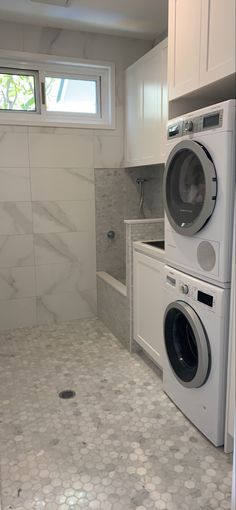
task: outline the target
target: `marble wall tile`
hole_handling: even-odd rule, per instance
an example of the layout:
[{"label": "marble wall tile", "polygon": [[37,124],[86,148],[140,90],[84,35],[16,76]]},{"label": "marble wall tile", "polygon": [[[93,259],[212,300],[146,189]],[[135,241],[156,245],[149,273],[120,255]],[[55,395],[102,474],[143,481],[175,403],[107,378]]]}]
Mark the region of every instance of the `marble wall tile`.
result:
[{"label": "marble wall tile", "polygon": [[27,134],[28,132],[28,128],[29,127],[25,126],[6,124],[0,124],[0,131],[1,135],[4,133],[21,133]]},{"label": "marble wall tile", "polygon": [[95,295],[94,291],[85,291],[60,294],[47,295],[37,298],[37,320],[38,324],[47,324],[56,322],[60,322],[92,317],[96,314],[96,305],[94,299]]},{"label": "marble wall tile", "polygon": [[89,135],[73,135],[45,134],[33,134],[29,133],[29,144],[30,166],[33,167],[69,168],[73,167],[78,168],[93,168],[93,136]]},{"label": "marble wall tile", "polygon": [[68,232],[85,231],[90,231],[94,229],[94,203],[91,201],[59,201],[55,202],[33,202],[33,217],[34,233]]},{"label": "marble wall tile", "polygon": [[2,201],[6,202],[7,201],[31,201],[30,187],[30,183],[29,168],[0,168],[0,202]]},{"label": "marble wall tile", "polygon": [[0,48],[3,49],[8,50],[12,50],[17,49],[18,51],[22,51],[23,49],[23,25],[16,23],[7,22],[6,20],[1,20],[0,23]]},{"label": "marble wall tile", "polygon": [[8,234],[23,234],[32,233],[32,209],[31,202],[0,202],[0,235]]},{"label": "marble wall tile", "polygon": [[67,55],[73,57],[96,60],[100,60],[115,61],[119,67],[125,68],[135,61],[152,47],[152,41],[118,36],[114,35],[110,35],[74,30],[70,30],[46,27],[23,25],[23,39],[24,51],[37,52],[59,55]]},{"label": "marble wall tile", "polygon": [[94,146],[94,167],[97,168],[112,168],[110,167],[117,168],[122,167],[124,162],[124,142],[123,137],[114,136],[114,137],[102,135],[95,135]]},{"label": "marble wall tile", "polygon": [[35,280],[35,271],[34,267],[16,267],[12,268],[4,268],[0,269],[0,299],[4,299],[7,300],[28,297],[32,297],[36,295]]},{"label": "marble wall tile", "polygon": [[31,178],[32,200],[37,201],[83,200],[90,200],[94,199],[94,173],[92,169],[64,168],[53,169],[51,168],[31,168]]},{"label": "marble wall tile", "polygon": [[33,236],[34,235],[12,235],[10,236],[0,236],[0,267],[10,267],[33,266],[34,264]]},{"label": "marble wall tile", "polygon": [[32,297],[32,298],[17,299],[7,300],[2,300],[0,308],[0,330],[4,331],[4,330],[22,327],[31,327],[36,325],[36,298]]},{"label": "marble wall tile", "polygon": [[73,233],[66,233],[36,234],[34,235],[35,245],[35,265],[47,264],[66,263],[78,264],[81,272],[91,271],[93,267],[95,272],[95,242],[90,233],[84,232]]},{"label": "marble wall tile", "polygon": [[[0,125],[0,266],[1,270],[0,277],[0,297],[4,303],[7,318],[12,312],[12,320],[4,323],[10,327],[33,324],[35,320],[35,301],[28,302],[29,318],[26,317],[26,306],[22,300],[23,296],[31,295],[35,290],[31,265],[36,264],[38,306],[37,304],[39,322],[75,319],[96,314],[95,268],[95,205],[94,166],[106,168],[120,168],[123,164],[124,100],[124,69],[151,48],[151,42],[106,35],[4,22],[0,21],[0,48],[67,56],[94,60],[113,61],[116,67],[116,125],[114,130],[15,126]],[[120,199],[122,195],[120,175],[116,175],[111,187],[105,173],[102,180],[99,197],[101,208],[101,224],[98,230],[98,245],[104,247],[100,254],[100,261],[106,255],[107,267],[119,274],[124,273],[124,204]],[[115,242],[111,244],[106,237],[106,231],[113,227],[116,232]],[[32,226],[31,206],[33,210],[33,237]],[[22,309],[22,322],[18,319]],[[16,266],[26,266],[25,271]]]},{"label": "marble wall tile", "polygon": [[96,285],[96,276],[95,271],[81,271],[80,265],[76,264],[70,264],[53,264],[37,266],[35,267],[36,275],[36,292],[38,296],[43,296],[49,294],[53,294],[74,292],[78,292],[84,290],[94,289]]},{"label": "marble wall tile", "polygon": [[0,162],[0,168],[11,167],[16,167],[16,168],[29,166],[28,142],[26,133],[0,132],[0,155],[1,153]]}]

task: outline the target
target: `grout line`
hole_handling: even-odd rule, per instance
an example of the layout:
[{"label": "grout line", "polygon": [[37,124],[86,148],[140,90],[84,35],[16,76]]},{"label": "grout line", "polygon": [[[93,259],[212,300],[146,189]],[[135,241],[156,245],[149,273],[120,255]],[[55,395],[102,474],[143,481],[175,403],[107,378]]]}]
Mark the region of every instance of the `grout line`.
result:
[{"label": "grout line", "polygon": [[27,127],[27,140],[28,152],[29,172],[29,180],[30,194],[31,202],[32,222],[32,230],[33,242],[33,246],[34,272],[34,282],[35,294],[34,298],[35,302],[35,312],[36,324],[34,325],[38,325],[38,321],[37,302],[37,291],[36,287],[37,283],[36,276],[35,247],[34,230],[33,206],[32,193],[31,171],[30,156],[29,135],[29,127]]}]

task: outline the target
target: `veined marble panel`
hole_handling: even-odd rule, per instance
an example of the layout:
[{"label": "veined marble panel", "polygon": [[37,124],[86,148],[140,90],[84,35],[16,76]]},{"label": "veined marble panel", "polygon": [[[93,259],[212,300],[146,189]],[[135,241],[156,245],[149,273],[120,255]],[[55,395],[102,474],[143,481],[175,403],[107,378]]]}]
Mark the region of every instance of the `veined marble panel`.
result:
[{"label": "veined marble panel", "polygon": [[95,269],[95,241],[91,233],[83,232],[76,233],[38,234],[34,234],[35,246],[35,265],[63,263],[69,263],[78,264],[81,273]]},{"label": "veined marble panel", "polygon": [[8,50],[12,50],[16,49],[19,51],[23,51],[23,25],[16,23],[7,22],[6,20],[2,20],[1,22],[0,20],[0,48],[3,49]]},{"label": "veined marble panel", "polygon": [[94,209],[94,201],[59,201],[55,202],[33,202],[33,216],[34,232],[37,233],[66,232],[87,231],[91,231],[94,227],[95,222],[94,217],[95,216]]},{"label": "veined marble panel", "polygon": [[113,136],[115,137],[100,135],[95,135],[94,148],[94,168],[118,168],[123,166],[124,160],[124,144],[123,137]]},{"label": "veined marble panel", "polygon": [[83,290],[85,291],[48,295],[37,298],[37,320],[38,324],[45,324],[80,319],[80,318],[93,317],[96,313],[96,294],[95,290]]},{"label": "veined marble panel", "polygon": [[10,236],[0,236],[0,267],[10,267],[33,266],[34,264],[33,236],[34,235],[12,235]]},{"label": "veined marble panel", "polygon": [[32,199],[34,201],[44,201],[92,200],[94,199],[94,171],[91,169],[65,168],[52,169],[48,168],[31,168],[31,177]]},{"label": "veined marble panel", "polygon": [[32,207],[30,202],[24,203],[26,202],[2,202],[0,205],[0,235],[17,234],[23,234],[32,233]]},{"label": "veined marble panel", "polygon": [[17,267],[13,268],[4,268],[0,269],[0,299],[4,299],[7,300],[27,297],[31,297],[36,295],[35,282],[35,271],[34,267]]},{"label": "veined marble panel", "polygon": [[69,168],[73,167],[80,168],[93,168],[93,135],[71,135],[45,134],[33,134],[29,133],[29,143],[30,165],[32,167],[49,167],[56,168],[60,167]]},{"label": "veined marble panel", "polygon": [[76,264],[50,264],[48,265],[36,266],[35,270],[36,272],[36,291],[38,296],[44,296],[42,295],[75,292],[79,292],[82,290],[94,289],[96,285],[96,274],[92,267],[86,271],[81,269],[80,265]]},{"label": "veined marble panel", "polygon": [[31,327],[36,325],[36,298],[32,297],[30,298],[19,299],[5,300],[1,301],[0,312],[0,330],[4,330],[22,327]]},{"label": "veined marble panel", "polygon": [[0,167],[0,201],[31,201],[30,187],[30,183],[29,168],[24,167],[18,168]]},{"label": "veined marble panel", "polygon": [[2,131],[0,134],[0,167],[16,167],[16,168],[29,166],[28,144],[27,133],[22,133],[6,132]]}]

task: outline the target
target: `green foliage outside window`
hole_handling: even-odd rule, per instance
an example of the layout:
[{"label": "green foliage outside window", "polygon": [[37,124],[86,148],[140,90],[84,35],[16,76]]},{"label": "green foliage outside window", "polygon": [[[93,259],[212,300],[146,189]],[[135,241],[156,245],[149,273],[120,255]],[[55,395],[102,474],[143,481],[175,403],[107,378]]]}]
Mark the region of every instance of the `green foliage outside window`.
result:
[{"label": "green foliage outside window", "polygon": [[27,75],[0,73],[0,110],[29,111],[36,111],[35,86],[35,80],[34,76]]}]

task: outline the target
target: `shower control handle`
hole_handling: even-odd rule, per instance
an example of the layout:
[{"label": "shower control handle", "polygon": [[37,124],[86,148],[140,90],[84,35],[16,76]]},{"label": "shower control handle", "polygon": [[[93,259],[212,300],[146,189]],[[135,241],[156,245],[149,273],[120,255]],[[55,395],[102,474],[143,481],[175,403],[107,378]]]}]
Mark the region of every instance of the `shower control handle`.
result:
[{"label": "shower control handle", "polygon": [[113,240],[115,237],[115,231],[111,230],[110,229],[107,233],[107,238],[111,240]]}]

